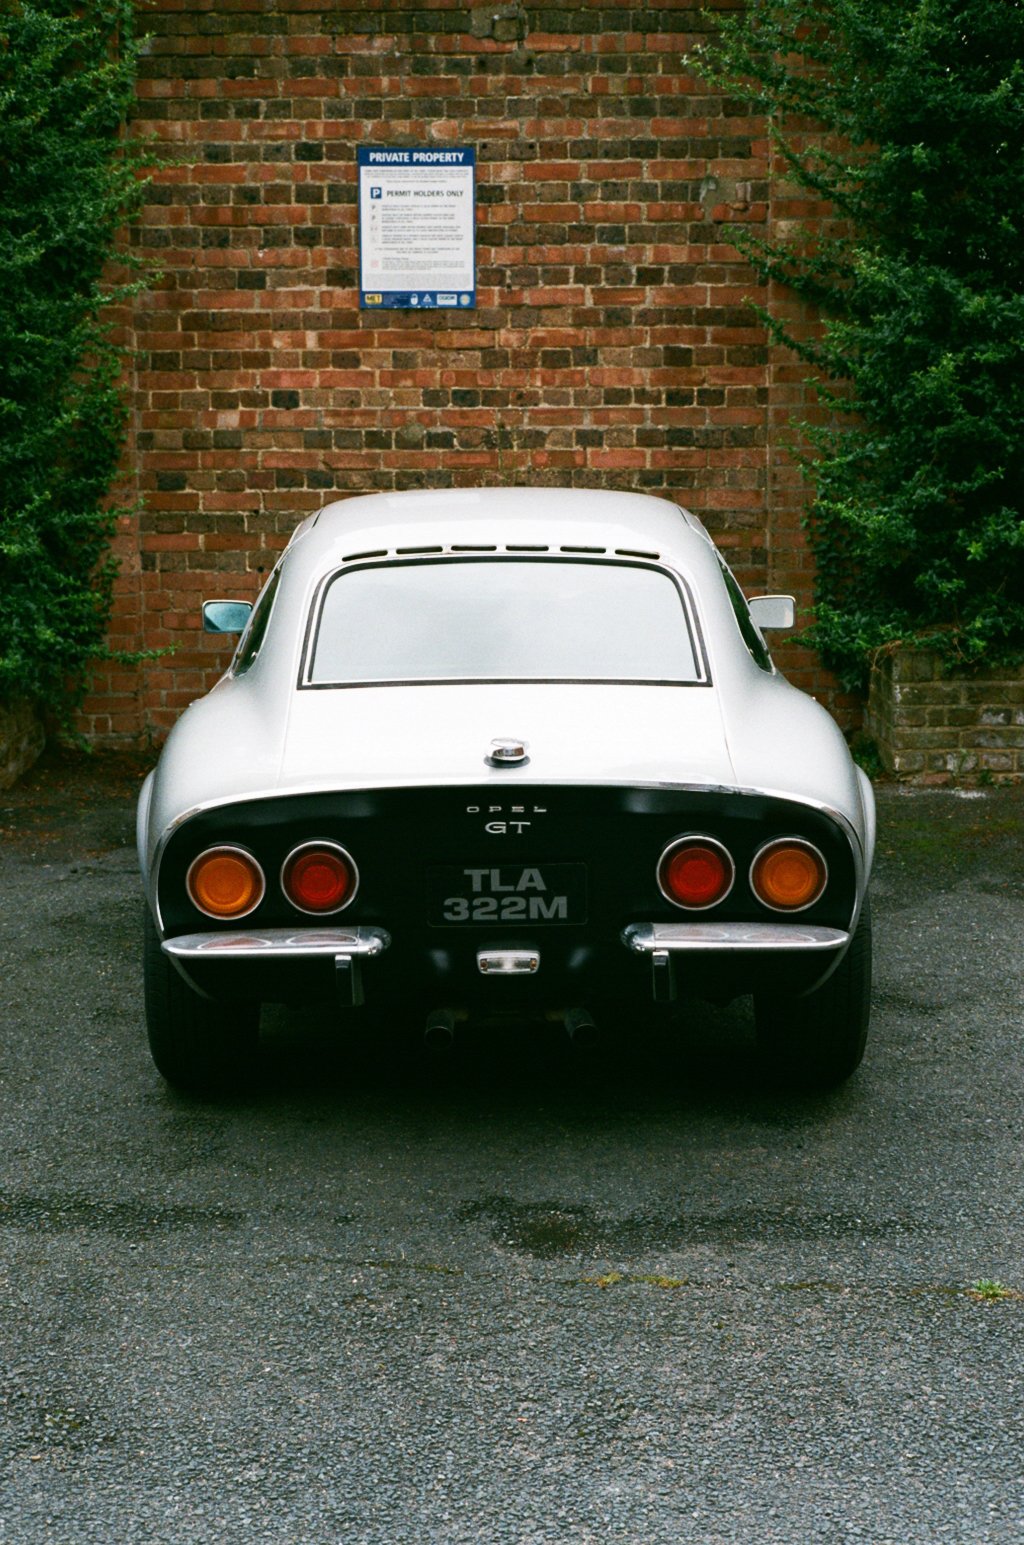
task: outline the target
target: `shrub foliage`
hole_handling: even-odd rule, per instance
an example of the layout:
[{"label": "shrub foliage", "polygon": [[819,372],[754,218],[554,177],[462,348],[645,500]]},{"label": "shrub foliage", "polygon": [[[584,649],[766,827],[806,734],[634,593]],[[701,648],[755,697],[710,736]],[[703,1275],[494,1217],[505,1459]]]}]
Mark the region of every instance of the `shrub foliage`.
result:
[{"label": "shrub foliage", "polygon": [[816,495],[807,520],[817,562],[816,620],[810,638],[849,685],[861,681],[871,652],[893,640],[932,644],[953,661],[975,663],[1024,658],[1024,6],[1014,0],[751,0],[702,55],[701,68],[766,113],[788,178],[831,207],[833,219],[820,230],[777,242],[735,234],[762,277],[781,280],[812,304],[826,322],[818,338],[797,337],[781,318],[765,315],[772,334],[801,354],[827,413],[800,427]]},{"label": "shrub foliage", "polygon": [[132,0],[17,0],[0,15],[0,562],[0,697],[26,696],[64,717],[81,693],[86,663],[102,646],[109,616],[113,566],[107,551],[117,512],[105,503],[123,442],[127,414],[118,381],[123,358],[102,311],[119,294],[102,279],[119,227],[141,200],[140,151],[122,132],[133,94],[136,54]]}]

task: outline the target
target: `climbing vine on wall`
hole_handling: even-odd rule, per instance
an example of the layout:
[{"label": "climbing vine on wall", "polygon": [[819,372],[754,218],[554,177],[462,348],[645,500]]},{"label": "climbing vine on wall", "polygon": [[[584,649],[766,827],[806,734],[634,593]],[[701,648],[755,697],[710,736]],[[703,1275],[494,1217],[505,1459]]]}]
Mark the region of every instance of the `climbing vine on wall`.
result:
[{"label": "climbing vine on wall", "polygon": [[827,224],[773,242],[737,232],[735,238],[763,278],[780,281],[810,303],[825,321],[818,336],[799,335],[782,314],[764,313],[771,334],[802,356],[824,409],[799,426],[815,494],[807,519],[817,565],[816,619],[809,636],[849,685],[860,684],[872,652],[895,641],[928,643],[959,664],[1011,661],[1024,657],[1024,3],[1014,0],[755,0],[731,18],[696,62],[701,69],[767,114],[785,176],[829,211]]},{"label": "climbing vine on wall", "polygon": [[143,149],[124,133],[133,97],[136,55],[132,0],[92,0],[85,6],[63,0],[17,0],[0,15],[0,541],[0,698],[26,697],[65,719],[82,692],[87,663],[102,647],[110,611],[113,568],[108,547],[118,512],[107,499],[124,441],[127,411],[119,379],[125,357],[109,322],[109,305],[134,290],[130,258],[117,255],[129,281],[115,286],[108,279],[118,231],[141,203]]}]

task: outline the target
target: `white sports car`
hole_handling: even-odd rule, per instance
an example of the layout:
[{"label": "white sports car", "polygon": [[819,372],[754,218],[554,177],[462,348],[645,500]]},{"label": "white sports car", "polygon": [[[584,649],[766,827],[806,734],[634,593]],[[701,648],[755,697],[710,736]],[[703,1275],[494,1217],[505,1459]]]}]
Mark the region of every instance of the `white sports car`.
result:
[{"label": "white sports car", "polygon": [[146,892],[145,983],[149,1044],[158,1069],[172,1084],[196,1088],[232,1079],[256,1046],[261,1000],[336,1005],[340,1017],[371,1001],[386,1012],[420,1004],[430,1040],[445,1043],[465,1017],[546,1013],[575,1036],[683,994],[722,1001],[753,994],[758,1040],[792,1078],[829,1084],[849,1076],[863,1055],[870,1006],[870,926],[866,895],[875,831],[873,792],[828,713],[774,670],[762,630],[794,621],[790,597],[747,600],[698,519],[670,503],[647,496],[578,490],[484,489],[363,496],[331,504],[299,525],[256,603],[207,601],[205,628],[242,635],[227,674],[177,722],[140,798],[137,837]]}]

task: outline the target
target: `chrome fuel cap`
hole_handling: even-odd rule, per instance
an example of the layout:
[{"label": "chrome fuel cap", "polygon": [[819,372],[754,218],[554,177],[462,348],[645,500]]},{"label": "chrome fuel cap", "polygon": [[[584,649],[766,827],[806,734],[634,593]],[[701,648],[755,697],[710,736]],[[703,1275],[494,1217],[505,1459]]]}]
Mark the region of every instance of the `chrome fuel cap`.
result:
[{"label": "chrome fuel cap", "polygon": [[494,766],[508,766],[521,765],[529,761],[528,743],[513,737],[499,737],[491,741],[491,748],[485,760]]}]

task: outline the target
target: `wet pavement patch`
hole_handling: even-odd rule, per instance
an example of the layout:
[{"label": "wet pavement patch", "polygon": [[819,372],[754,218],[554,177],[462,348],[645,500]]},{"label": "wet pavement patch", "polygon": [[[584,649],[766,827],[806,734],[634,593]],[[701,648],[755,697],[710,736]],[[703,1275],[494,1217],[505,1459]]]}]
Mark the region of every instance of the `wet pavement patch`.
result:
[{"label": "wet pavement patch", "polygon": [[590,1207],[551,1203],[518,1203],[508,1197],[491,1197],[463,1205],[457,1215],[463,1223],[482,1219],[491,1224],[491,1237],[498,1246],[541,1259],[591,1255],[636,1257],[651,1249],[672,1249],[697,1244],[729,1244],[743,1242],[796,1242],[868,1237],[877,1239],[906,1237],[928,1231],[926,1226],[909,1214],[873,1218],[838,1212],[819,1213],[796,1207],[774,1209],[736,1208],[714,1213],[658,1213],[615,1219],[603,1218]]},{"label": "wet pavement patch", "polygon": [[0,1190],[0,1228],[38,1234],[62,1233],[77,1230],[104,1233],[127,1240],[148,1238],[156,1234],[196,1227],[221,1231],[237,1228],[244,1222],[244,1214],[227,1209],[130,1202],[104,1202],[79,1193],[39,1196]]}]

